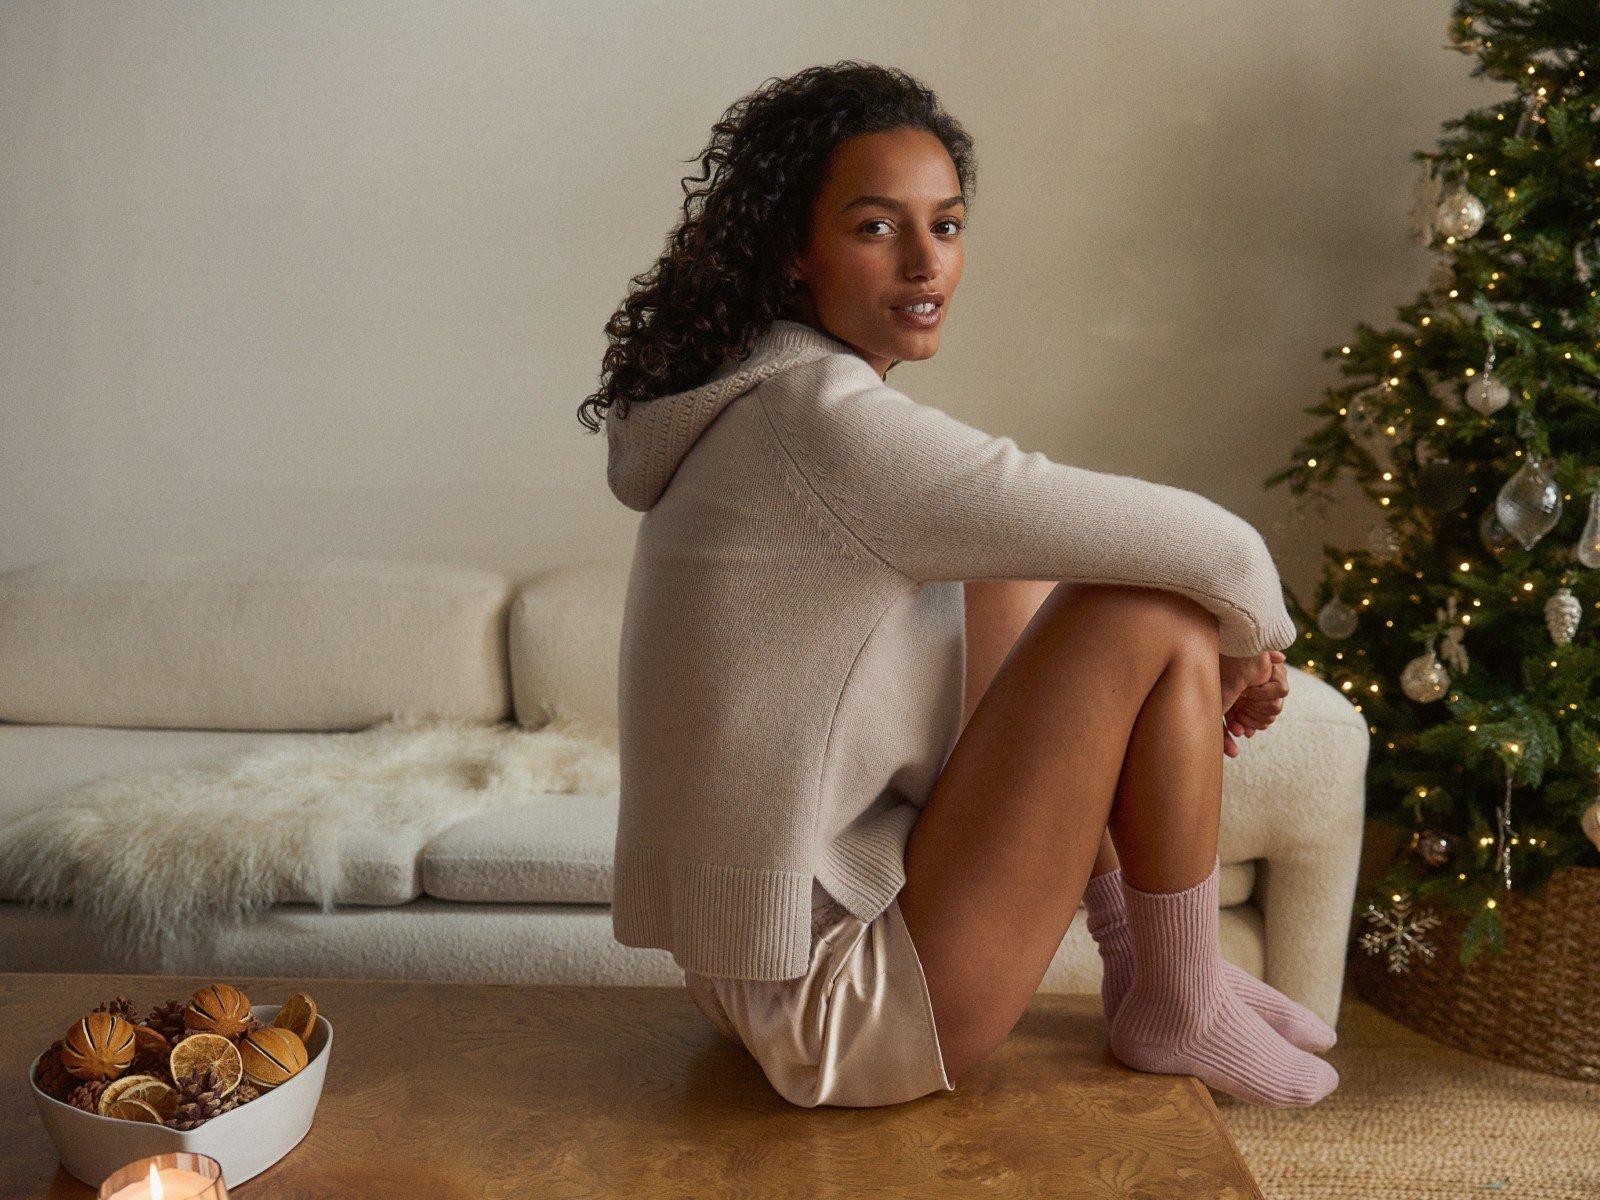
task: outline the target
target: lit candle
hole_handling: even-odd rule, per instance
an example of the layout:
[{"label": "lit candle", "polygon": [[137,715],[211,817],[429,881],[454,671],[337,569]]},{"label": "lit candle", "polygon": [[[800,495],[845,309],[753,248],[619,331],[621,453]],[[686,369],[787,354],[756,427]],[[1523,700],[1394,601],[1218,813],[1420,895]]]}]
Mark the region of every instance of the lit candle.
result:
[{"label": "lit candle", "polygon": [[214,1169],[210,1175],[175,1163],[177,1155],[169,1154],[137,1161],[120,1169],[101,1185],[100,1200],[192,1200],[199,1197],[226,1197],[227,1193],[221,1179],[220,1166],[206,1157],[189,1154],[182,1155],[201,1167],[208,1165]]}]

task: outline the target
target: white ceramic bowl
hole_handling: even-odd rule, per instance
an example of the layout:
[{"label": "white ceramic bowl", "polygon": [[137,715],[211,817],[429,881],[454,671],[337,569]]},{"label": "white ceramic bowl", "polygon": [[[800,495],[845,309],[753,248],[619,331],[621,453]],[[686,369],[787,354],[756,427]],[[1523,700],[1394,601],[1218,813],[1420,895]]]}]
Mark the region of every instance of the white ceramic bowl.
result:
[{"label": "white ceramic bowl", "polygon": [[[99,1116],[58,1100],[41,1091],[34,1080],[41,1053],[28,1067],[29,1085],[45,1127],[67,1172],[94,1188],[127,1162],[162,1153],[184,1151],[206,1155],[219,1161],[229,1188],[248,1180],[285,1156],[308,1132],[323,1088],[332,1042],[332,1026],[320,1013],[308,1045],[309,1063],[292,1078],[239,1107],[187,1131],[149,1123]],[[251,1011],[264,1026],[271,1023],[282,1005],[254,1004]]]}]

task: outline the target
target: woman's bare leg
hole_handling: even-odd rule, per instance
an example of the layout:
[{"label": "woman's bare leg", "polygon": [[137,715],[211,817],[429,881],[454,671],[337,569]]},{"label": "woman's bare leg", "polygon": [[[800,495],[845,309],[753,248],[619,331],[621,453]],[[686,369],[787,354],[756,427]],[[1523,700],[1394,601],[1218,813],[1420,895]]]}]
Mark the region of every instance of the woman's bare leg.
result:
[{"label": "woman's bare leg", "polygon": [[900,907],[924,967],[948,1072],[953,1079],[988,1055],[1005,1039],[1033,996],[1077,909],[1109,821],[1128,884],[1148,891],[1177,892],[1206,878],[1214,866],[1222,771],[1220,680],[1215,617],[1186,597],[1155,589],[1065,583],[1054,586],[1013,646],[976,705],[909,838]]},{"label": "woman's bare leg", "polygon": [[[1056,581],[1041,580],[987,579],[964,581],[966,645],[964,705],[962,723],[964,728],[1003,662],[1041,605],[1057,585]],[[1091,875],[1096,876],[1116,869],[1119,863],[1109,829],[1103,832]]]},{"label": "woman's bare leg", "polygon": [[[1056,586],[1054,581],[997,579],[965,581],[966,643],[963,728],[1007,656],[1042,603]],[[1103,880],[1119,866],[1109,830],[1104,831],[1083,902],[1088,912],[1087,926],[1102,960],[1103,975],[1100,990],[1108,1022],[1120,1005],[1134,976],[1134,955],[1120,880],[1112,876],[1108,886],[1094,884],[1095,877]],[[1234,994],[1247,1003],[1292,1045],[1319,1054],[1337,1043],[1336,1031],[1313,1012],[1231,963],[1223,963],[1223,974]]]}]

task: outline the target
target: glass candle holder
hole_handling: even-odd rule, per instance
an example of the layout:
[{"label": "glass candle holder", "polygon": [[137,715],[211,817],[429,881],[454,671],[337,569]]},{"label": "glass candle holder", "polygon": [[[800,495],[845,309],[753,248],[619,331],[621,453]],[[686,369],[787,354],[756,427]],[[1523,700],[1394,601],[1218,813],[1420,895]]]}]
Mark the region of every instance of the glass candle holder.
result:
[{"label": "glass candle holder", "polygon": [[219,1161],[205,1155],[179,1151],[142,1158],[119,1168],[102,1182],[99,1189],[99,1200],[226,1200],[228,1193]]}]

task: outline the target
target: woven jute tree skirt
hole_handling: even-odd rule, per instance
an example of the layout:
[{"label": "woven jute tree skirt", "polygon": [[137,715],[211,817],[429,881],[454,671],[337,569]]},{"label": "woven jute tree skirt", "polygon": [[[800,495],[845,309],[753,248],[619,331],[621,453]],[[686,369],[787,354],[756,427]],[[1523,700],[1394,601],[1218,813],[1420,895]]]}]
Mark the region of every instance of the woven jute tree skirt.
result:
[{"label": "woven jute tree skirt", "polygon": [[1352,940],[1349,983],[1361,998],[1399,1022],[1442,1043],[1491,1059],[1573,1079],[1600,1081],[1600,868],[1572,867],[1557,871],[1545,886],[1530,894],[1509,893],[1503,901],[1505,950],[1481,952],[1468,967],[1459,962],[1460,937],[1469,917],[1439,905],[1433,908],[1441,922],[1423,936],[1435,948],[1432,959],[1413,954],[1408,970],[1390,973],[1384,955],[1369,955]]}]

